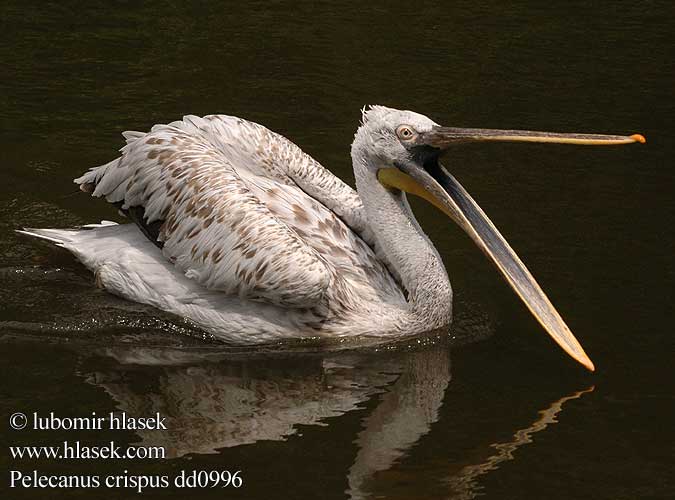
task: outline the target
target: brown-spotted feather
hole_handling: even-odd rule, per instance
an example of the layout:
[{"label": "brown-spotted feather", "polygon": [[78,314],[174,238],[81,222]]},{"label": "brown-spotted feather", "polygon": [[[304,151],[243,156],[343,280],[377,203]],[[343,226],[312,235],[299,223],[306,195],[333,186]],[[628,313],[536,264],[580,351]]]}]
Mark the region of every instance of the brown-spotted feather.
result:
[{"label": "brown-spotted feather", "polygon": [[317,308],[327,313],[332,309],[350,308],[369,298],[394,302],[402,300],[401,291],[382,264],[357,233],[365,229],[362,206],[355,192],[289,141],[259,125],[232,117],[215,115],[204,118],[192,117],[166,125],[157,125],[147,134],[135,132],[126,133],[127,145],[121,150],[122,156],[106,165],[91,170],[76,181],[111,202],[121,203],[123,209],[143,207],[146,224],[162,223],[158,238],[164,244],[163,252],[181,271],[207,288],[288,307]]}]

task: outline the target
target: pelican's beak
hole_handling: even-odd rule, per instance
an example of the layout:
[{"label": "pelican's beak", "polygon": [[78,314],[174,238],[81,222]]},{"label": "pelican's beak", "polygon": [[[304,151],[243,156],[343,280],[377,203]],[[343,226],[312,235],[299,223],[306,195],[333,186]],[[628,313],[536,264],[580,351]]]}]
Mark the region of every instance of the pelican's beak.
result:
[{"label": "pelican's beak", "polygon": [[[439,151],[423,159],[423,164],[414,160],[397,164],[395,168],[383,168],[378,171],[378,179],[383,185],[405,191],[422,197],[444,212],[460,226],[492,261],[509,284],[548,333],[569,355],[593,372],[594,365],[550,301],[517,255],[487,216],[462,186],[438,161]],[[540,142],[597,145],[625,144],[636,142],[645,143],[644,137],[638,134],[627,136],[553,133],[509,130],[467,129],[436,127],[430,131],[419,134],[414,143],[427,149],[442,150],[455,143],[482,141],[507,141]]]},{"label": "pelican's beak", "polygon": [[443,150],[452,145],[460,143],[493,141],[500,142],[524,142],[590,145],[615,145],[635,143],[645,143],[646,139],[641,134],[634,134],[629,136],[596,134],[562,133],[519,130],[510,130],[463,128],[443,127],[437,126],[426,132],[420,133],[415,140],[415,144],[429,146]]}]

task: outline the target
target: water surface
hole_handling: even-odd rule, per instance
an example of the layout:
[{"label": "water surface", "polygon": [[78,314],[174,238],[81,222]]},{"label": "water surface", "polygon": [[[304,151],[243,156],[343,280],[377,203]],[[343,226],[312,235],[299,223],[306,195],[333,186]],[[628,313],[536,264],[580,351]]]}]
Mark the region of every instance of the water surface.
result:
[{"label": "water surface", "polygon": [[[12,469],[58,474],[174,474],[183,469],[243,470],[245,485],[238,490],[193,490],[194,498],[551,498],[627,499],[675,497],[673,474],[673,249],[673,54],[674,10],[670,4],[646,1],[593,6],[588,3],[486,2],[350,6],[315,2],[180,3],[149,2],[106,6],[68,2],[36,4],[8,1],[2,4],[0,172],[0,299],[3,488]],[[450,126],[645,134],[648,145],[605,149],[542,145],[493,144],[458,147],[445,163],[482,206],[530,268],[595,362],[597,373],[587,374],[556,348],[468,238],[422,203],[414,202],[415,213],[444,258],[456,293],[454,330],[392,348],[294,354],[234,353],[205,344],[189,324],[96,290],[91,275],[66,254],[13,235],[18,226],[61,227],[118,218],[109,206],[77,192],[71,180],[87,168],[110,161],[122,143],[120,130],[140,130],[190,114],[227,113],[257,121],[289,137],[342,178],[353,184],[348,149],[363,105],[375,103],[416,110]],[[139,414],[165,413],[171,425],[167,433],[12,431],[6,417],[17,411],[79,416],[116,410]],[[110,440],[166,446],[170,459],[155,461],[10,460],[7,446],[57,444],[66,438],[97,444]],[[131,489],[51,491],[65,498],[128,498],[137,496]],[[145,490],[143,497],[186,497],[184,489]],[[13,489],[4,498],[45,498],[45,491]]]}]

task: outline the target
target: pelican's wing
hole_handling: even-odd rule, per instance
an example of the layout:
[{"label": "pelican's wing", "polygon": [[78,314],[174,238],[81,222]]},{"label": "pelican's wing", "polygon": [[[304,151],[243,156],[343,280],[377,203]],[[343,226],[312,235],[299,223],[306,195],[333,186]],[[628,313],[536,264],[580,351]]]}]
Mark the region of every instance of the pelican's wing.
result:
[{"label": "pelican's wing", "polygon": [[393,281],[370,249],[343,222],[359,233],[365,229],[362,206],[357,194],[288,140],[259,125],[236,118],[218,115],[201,118],[190,116],[168,125],[157,125],[148,133],[126,132],[127,143],[120,158],[91,170],[75,181],[84,190],[118,205],[132,216],[148,236],[157,241],[166,256],[188,276],[208,288],[292,307],[314,306],[333,285],[341,263],[357,264],[355,279],[367,283],[384,279],[391,289]]}]

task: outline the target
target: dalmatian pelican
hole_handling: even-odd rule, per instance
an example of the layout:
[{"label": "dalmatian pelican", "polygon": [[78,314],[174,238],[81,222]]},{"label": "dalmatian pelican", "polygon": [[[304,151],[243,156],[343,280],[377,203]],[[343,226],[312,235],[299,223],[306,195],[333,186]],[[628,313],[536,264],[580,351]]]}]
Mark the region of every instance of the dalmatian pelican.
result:
[{"label": "dalmatian pelican", "polygon": [[606,145],[646,142],[640,134],[628,136],[443,127],[422,114],[373,105],[364,111],[350,151],[357,187],[353,189],[287,139],[258,124],[227,115],[185,116],[182,120],[155,126],[148,132],[124,132],[126,142],[119,157],[74,179],[82,191],[107,199],[134,223],[124,224],[104,222],[70,230],[25,228],[22,233],[48,240],[72,252],[94,274],[97,285],[118,296],[185,317],[215,337],[234,344],[261,344],[301,338],[340,338],[362,336],[391,339],[448,327],[452,318],[452,288],[441,257],[413,215],[406,195],[418,195],[434,205],[462,228],[491,261],[551,337],[573,358],[592,371],[593,363],[520,259],[474,200],[438,159],[456,143],[498,141]]}]

